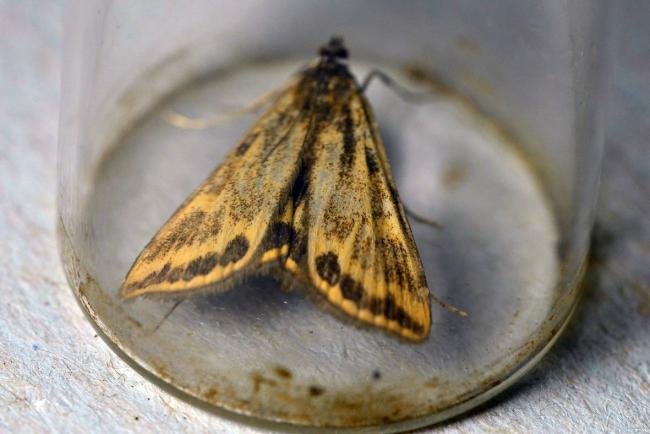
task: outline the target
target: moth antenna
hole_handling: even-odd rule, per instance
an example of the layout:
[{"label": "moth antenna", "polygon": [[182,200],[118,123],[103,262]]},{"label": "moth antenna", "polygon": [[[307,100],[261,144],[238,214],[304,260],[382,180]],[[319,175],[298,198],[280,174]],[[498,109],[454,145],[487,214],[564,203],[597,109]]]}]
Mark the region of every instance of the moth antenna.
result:
[{"label": "moth antenna", "polygon": [[267,105],[281,93],[283,89],[276,89],[263,94],[244,107],[219,113],[210,117],[202,118],[191,118],[172,110],[168,110],[162,113],[161,117],[166,122],[180,129],[199,130],[214,127],[220,125],[244,115],[255,112]]},{"label": "moth antenna", "polygon": [[414,103],[423,103],[430,102],[434,93],[427,91],[419,92],[411,90],[398,83],[391,77],[382,71],[375,69],[368,73],[360,86],[361,93],[365,93],[368,87],[373,80],[374,79],[378,79],[397,94],[399,96],[406,101]]}]

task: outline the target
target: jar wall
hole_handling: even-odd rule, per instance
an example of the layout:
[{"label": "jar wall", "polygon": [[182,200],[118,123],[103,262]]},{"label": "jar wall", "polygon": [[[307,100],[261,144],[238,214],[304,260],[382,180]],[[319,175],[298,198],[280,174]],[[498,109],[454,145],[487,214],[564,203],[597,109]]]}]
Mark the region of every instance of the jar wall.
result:
[{"label": "jar wall", "polygon": [[[220,2],[198,1],[181,7],[175,1],[161,1],[154,5],[130,5],[108,1],[79,2],[68,10],[61,147],[67,159],[79,149],[82,170],[89,170],[113,135],[143,114],[153,104],[184,81],[236,62],[290,55],[310,58],[315,48],[332,33],[346,35],[360,58],[418,66],[434,72],[508,127],[534,163],[554,203],[567,240],[573,215],[579,214],[574,202],[594,203],[595,191],[578,191],[573,187],[594,185],[597,169],[601,153],[604,109],[601,100],[608,62],[606,2],[579,1],[568,4],[511,1],[495,5],[478,2],[418,2],[406,8],[392,2],[286,2],[270,5],[253,1],[239,2],[236,8]],[[136,95],[128,94],[138,77],[147,84]],[[130,108],[117,119],[110,119],[117,105]],[[61,204],[72,202],[75,194],[67,194]],[[585,237],[576,249],[585,251]],[[64,163],[64,174],[75,163]],[[390,25],[394,32],[377,31]],[[80,178],[74,185],[86,185]],[[587,220],[578,224],[589,227]]]},{"label": "jar wall", "polygon": [[[569,314],[576,297],[575,287],[586,256],[596,198],[603,139],[603,95],[607,81],[608,53],[606,1],[546,2],[505,1],[494,4],[478,1],[409,3],[408,7],[392,1],[332,2],[302,1],[263,2],[165,1],[134,3],[97,1],[72,1],[67,16],[59,152],[59,212],[63,244],[77,263],[67,269],[83,270],[92,278],[100,266],[97,238],[106,227],[89,223],[87,205],[93,201],[98,171],[126,134],[137,128],[143,117],[187,85],[217,72],[233,70],[233,65],[263,63],[277,58],[309,59],[317,48],[334,33],[345,36],[354,59],[370,64],[407,66],[431,73],[499,125],[500,133],[516,144],[526,163],[530,165],[550,203],[558,233],[559,271],[556,310],[544,325],[546,339],[538,342],[538,350],[545,346]],[[95,308],[91,300],[83,303],[89,311]]]}]

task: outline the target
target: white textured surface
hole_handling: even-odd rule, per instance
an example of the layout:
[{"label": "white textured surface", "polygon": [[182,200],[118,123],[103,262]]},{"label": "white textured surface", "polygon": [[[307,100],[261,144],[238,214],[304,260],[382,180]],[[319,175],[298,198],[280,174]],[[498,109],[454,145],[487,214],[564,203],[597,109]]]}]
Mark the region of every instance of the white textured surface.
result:
[{"label": "white textured surface", "polygon": [[[97,336],[81,312],[61,271],[55,240],[56,147],[61,30],[60,2],[0,1],[0,272],[0,289],[3,295],[0,307],[0,432],[101,432],[106,431],[259,432],[253,428],[204,412],[163,392],[126,365]],[[447,432],[649,432],[650,420],[650,219],[650,164],[648,156],[650,90],[641,73],[650,69],[650,38],[633,32],[650,17],[650,7],[645,6],[645,15],[635,10],[621,14],[623,39],[612,104],[611,128],[595,242],[595,260],[578,314],[562,340],[533,373],[508,392],[482,408],[442,427]]]}]

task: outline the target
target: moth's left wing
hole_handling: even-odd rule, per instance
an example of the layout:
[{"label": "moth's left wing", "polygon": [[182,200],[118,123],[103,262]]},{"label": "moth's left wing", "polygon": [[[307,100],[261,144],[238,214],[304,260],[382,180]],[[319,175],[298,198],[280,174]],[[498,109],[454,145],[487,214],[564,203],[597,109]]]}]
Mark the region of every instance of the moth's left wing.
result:
[{"label": "moth's left wing", "polygon": [[299,195],[295,203],[294,223],[295,239],[285,266],[289,270],[305,280],[326,300],[348,316],[369,324],[388,330],[412,341],[421,341],[428,336],[430,328],[430,301],[422,264],[407,221],[395,189],[381,142],[368,105],[358,90],[354,89],[344,98],[334,98],[326,120],[321,123],[313,143],[313,157],[306,179],[307,192]]},{"label": "moth's left wing", "polygon": [[291,222],[292,202],[285,199],[290,193],[293,182],[297,174],[305,135],[308,127],[296,98],[301,98],[295,84],[282,93],[268,111],[250,130],[236,148],[232,150],[222,163],[164,225],[136,259],[121,288],[121,295],[126,298],[146,294],[183,293],[204,288],[209,285],[222,284],[214,290],[225,289],[225,284],[238,274],[257,270],[260,265],[277,259],[288,251],[288,238],[286,234]]}]

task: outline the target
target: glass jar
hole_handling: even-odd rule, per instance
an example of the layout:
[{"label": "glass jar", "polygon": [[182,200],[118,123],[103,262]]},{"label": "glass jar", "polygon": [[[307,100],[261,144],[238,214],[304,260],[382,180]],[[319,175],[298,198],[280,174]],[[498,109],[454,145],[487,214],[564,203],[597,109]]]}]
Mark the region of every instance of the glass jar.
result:
[{"label": "glass jar", "polygon": [[[587,253],[602,154],[604,98],[609,60],[606,1],[540,2],[531,1],[402,3],[389,1],[197,1],[119,2],[107,0],[77,1],[68,6],[59,146],[59,223],[61,252],[70,284],[92,322],[118,353],[175,390],[213,406],[269,420],[322,427],[373,427],[398,430],[436,422],[470,409],[513,384],[545,354],[564,327],[576,303]],[[443,225],[441,230],[413,218],[411,222],[431,290],[436,296],[470,313],[465,319],[432,304],[432,335],[423,343],[413,344],[367,328],[353,326],[321,310],[300,292],[283,292],[275,280],[262,276],[247,280],[223,294],[201,294],[178,300],[156,298],[120,299],[118,289],[133,260],[173,211],[222,159],[257,116],[249,113],[210,128],[187,129],[166,121],[170,111],[200,118],[244,106],[265,92],[281,87],[334,34],[343,35],[351,52],[350,67],[359,80],[371,69],[381,69],[409,88],[431,94],[427,102],[414,104],[378,82],[366,92],[382,133],[401,198],[408,208]]]}]

